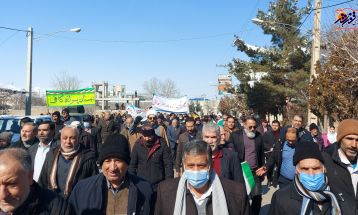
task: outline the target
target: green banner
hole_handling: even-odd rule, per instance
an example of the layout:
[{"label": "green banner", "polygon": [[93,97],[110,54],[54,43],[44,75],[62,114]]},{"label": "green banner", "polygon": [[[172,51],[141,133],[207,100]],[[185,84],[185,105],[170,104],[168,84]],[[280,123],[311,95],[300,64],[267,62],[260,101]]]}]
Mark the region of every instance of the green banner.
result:
[{"label": "green banner", "polygon": [[70,106],[87,105],[95,105],[95,92],[94,88],[83,88],[85,89],[73,90],[68,90],[64,91],[58,90],[47,90],[46,93],[46,102],[48,107],[66,107]]}]

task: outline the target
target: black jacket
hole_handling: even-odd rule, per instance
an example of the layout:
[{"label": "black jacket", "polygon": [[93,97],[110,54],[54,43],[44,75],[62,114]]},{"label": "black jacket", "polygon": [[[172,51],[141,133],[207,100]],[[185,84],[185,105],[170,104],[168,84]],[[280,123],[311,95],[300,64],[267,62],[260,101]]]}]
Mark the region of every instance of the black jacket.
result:
[{"label": "black jacket", "polygon": [[[107,195],[108,188],[106,179],[102,173],[91,177],[80,181],[75,187],[69,199],[69,201],[73,206],[77,215],[106,215]],[[127,173],[126,177],[129,182],[128,210],[128,214],[141,214],[146,215],[150,214],[150,205],[152,192],[151,185],[146,181],[136,176]]]},{"label": "black jacket", "polygon": [[[241,161],[245,161],[245,150],[243,132],[244,132],[242,128],[241,130],[240,130],[236,132],[232,132],[231,134],[228,142],[232,143],[234,146],[234,150],[239,153],[238,154],[239,158]],[[256,154],[257,162],[257,166],[260,167],[264,165],[265,161],[264,155],[264,151],[263,140],[261,134],[258,132],[256,132],[255,141]]]},{"label": "black jacket", "polygon": [[[249,208],[249,203],[244,186],[240,183],[237,183],[233,181],[220,177],[220,181],[222,185],[224,191],[228,209],[229,214],[241,215],[245,214],[246,215],[250,213]],[[179,183],[180,177],[178,178],[166,180],[161,183],[158,188],[155,210],[155,215],[166,215],[173,214],[175,206],[176,196],[177,191]],[[191,215],[197,215],[197,211],[196,204],[194,200],[193,196],[187,188],[186,197],[186,214]],[[208,215],[213,215],[212,199],[210,196],[206,206],[206,210]]]},{"label": "black jacket", "polygon": [[278,141],[279,137],[277,138],[275,138],[275,136],[272,130],[270,130],[266,132],[263,136],[264,151],[266,152],[270,151],[271,148],[274,148],[275,143]]},{"label": "black jacket", "polygon": [[73,215],[75,214],[71,206],[63,199],[54,192],[47,189],[42,188],[34,181],[32,185],[31,185],[29,197],[27,199],[21,206],[14,211],[13,215],[55,215],[53,214],[60,215]]},{"label": "black jacket", "polygon": [[155,191],[158,183],[166,179],[174,177],[173,166],[171,156],[171,152],[169,148],[165,142],[161,137],[160,140],[160,145],[150,157],[148,158],[149,153],[151,149],[146,147],[143,143],[143,138],[141,138],[136,141],[131,154],[131,159],[129,167],[129,172],[135,175],[137,175],[149,181],[152,185]]},{"label": "black jacket", "polygon": [[[11,145],[10,146],[10,147],[17,148],[21,148],[27,150],[30,148],[26,148],[22,140],[21,141],[21,136],[19,141],[18,139],[18,141]],[[36,144],[40,142],[39,141],[37,137],[35,137],[30,144],[31,144],[31,146]]]},{"label": "black jacket", "polygon": [[[182,166],[182,158],[183,154],[184,146],[188,141],[189,143],[189,134],[187,131],[179,135],[176,158],[175,165],[175,170],[179,172]],[[198,131],[196,131],[195,135],[195,139],[197,140],[201,140],[202,138],[202,133]]]},{"label": "black jacket", "polygon": [[[34,163],[36,155],[39,145],[39,143],[37,143],[33,145],[28,149],[28,153],[30,154],[32,161],[32,165],[34,168]],[[53,154],[53,150],[54,150],[59,146],[61,145],[60,140],[57,140],[53,139],[51,145],[50,144],[50,149],[48,153],[46,154],[46,158],[52,155],[50,154]]]},{"label": "black jacket", "polygon": [[331,191],[335,194],[340,205],[341,206],[342,214],[347,215],[358,215],[358,191],[355,195],[350,173],[347,168],[347,165],[341,162],[338,152],[340,145],[336,143],[329,146],[323,154],[322,152],[325,163],[325,168],[326,166],[328,180],[331,186]]},{"label": "black jacket", "polygon": [[[303,197],[296,191],[296,189],[292,181],[290,185],[278,190],[274,193],[272,197],[271,202],[269,213],[269,215],[300,215]],[[323,202],[322,212],[316,204],[313,205],[313,215],[319,215],[323,214],[326,215],[330,215],[331,213],[331,205],[329,201],[328,201]]]},{"label": "black jacket", "polygon": [[[98,169],[95,158],[93,152],[87,149],[83,149],[81,146],[80,152],[79,152],[81,157],[79,166],[77,168],[73,182],[72,188],[76,185],[79,180],[87,178],[97,174],[98,173]],[[40,177],[38,182],[41,187],[48,188],[49,186],[50,178],[50,174],[54,160],[56,154],[60,148],[60,146],[59,146],[51,153],[49,152],[44,163]],[[63,195],[60,190],[56,190],[57,193]]]},{"label": "black jacket", "polygon": [[224,148],[222,149],[223,155],[223,156],[220,161],[220,177],[235,181],[240,182],[243,184],[245,184],[241,167],[241,162],[238,157],[237,152],[232,151],[231,149]]}]

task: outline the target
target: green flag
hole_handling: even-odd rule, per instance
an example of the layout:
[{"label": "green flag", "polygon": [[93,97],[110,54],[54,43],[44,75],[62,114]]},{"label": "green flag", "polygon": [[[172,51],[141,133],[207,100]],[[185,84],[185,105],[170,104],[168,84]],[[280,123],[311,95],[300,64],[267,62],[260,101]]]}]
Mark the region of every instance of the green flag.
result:
[{"label": "green flag", "polygon": [[245,182],[247,193],[248,196],[253,188],[254,188],[255,184],[254,176],[253,175],[250,167],[246,160],[245,161],[241,163],[241,166]]}]

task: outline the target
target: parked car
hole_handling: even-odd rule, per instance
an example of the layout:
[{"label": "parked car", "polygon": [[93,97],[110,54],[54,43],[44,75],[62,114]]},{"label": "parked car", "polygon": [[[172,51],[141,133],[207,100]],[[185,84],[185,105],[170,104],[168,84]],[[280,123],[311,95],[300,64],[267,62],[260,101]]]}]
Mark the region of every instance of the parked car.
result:
[{"label": "parked car", "polygon": [[13,135],[11,140],[12,144],[13,142],[17,142],[20,138],[20,120],[24,117],[22,116],[5,115],[1,115],[0,118],[0,133],[5,131],[9,131],[13,133]]}]

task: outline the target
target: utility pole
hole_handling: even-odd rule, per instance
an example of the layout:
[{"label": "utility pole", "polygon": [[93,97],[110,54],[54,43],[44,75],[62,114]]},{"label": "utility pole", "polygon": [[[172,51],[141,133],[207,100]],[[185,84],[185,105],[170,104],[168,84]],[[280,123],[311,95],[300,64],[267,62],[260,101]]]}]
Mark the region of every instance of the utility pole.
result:
[{"label": "utility pole", "polygon": [[25,109],[25,115],[31,115],[31,109],[32,89],[32,63],[33,43],[33,28],[31,27],[30,26],[27,32],[28,42],[27,62],[26,79],[26,90]]},{"label": "utility pole", "polygon": [[[312,47],[311,58],[311,62],[310,79],[310,83],[312,82],[313,78],[313,77],[317,77],[316,69],[316,65],[317,63],[320,59],[320,50],[321,20],[321,16],[322,0],[315,0],[314,18],[313,37]],[[316,116],[312,113],[311,113],[309,105],[308,106],[308,124],[315,123],[317,124],[317,116]]]}]

